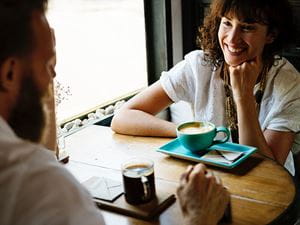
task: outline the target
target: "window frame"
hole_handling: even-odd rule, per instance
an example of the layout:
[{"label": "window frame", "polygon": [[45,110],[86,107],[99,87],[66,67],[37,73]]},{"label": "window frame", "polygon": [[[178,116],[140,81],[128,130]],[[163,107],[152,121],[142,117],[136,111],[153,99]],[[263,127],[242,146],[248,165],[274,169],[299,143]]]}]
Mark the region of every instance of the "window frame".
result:
[{"label": "window frame", "polygon": [[159,79],[160,75],[162,71],[167,70],[173,66],[172,34],[171,4],[171,0],[144,0],[145,21],[146,33],[146,45],[148,73],[148,85],[150,85]]}]

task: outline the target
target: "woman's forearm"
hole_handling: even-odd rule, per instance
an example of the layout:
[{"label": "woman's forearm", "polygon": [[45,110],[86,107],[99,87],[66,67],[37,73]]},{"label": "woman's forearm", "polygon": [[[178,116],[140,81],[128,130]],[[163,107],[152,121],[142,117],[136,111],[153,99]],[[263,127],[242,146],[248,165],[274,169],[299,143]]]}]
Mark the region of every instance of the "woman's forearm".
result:
[{"label": "woman's forearm", "polygon": [[173,123],[159,118],[147,113],[140,110],[128,109],[123,109],[115,115],[112,121],[111,127],[115,132],[129,135],[148,136],[173,137],[176,137],[176,125]]},{"label": "woman's forearm", "polygon": [[237,108],[238,123],[239,135],[239,144],[249,145],[257,147],[259,152],[270,158],[275,159],[274,155],[272,151],[268,145],[266,141],[262,131],[258,120],[258,116],[256,108],[256,104],[253,96],[252,98],[244,98],[235,100]]}]

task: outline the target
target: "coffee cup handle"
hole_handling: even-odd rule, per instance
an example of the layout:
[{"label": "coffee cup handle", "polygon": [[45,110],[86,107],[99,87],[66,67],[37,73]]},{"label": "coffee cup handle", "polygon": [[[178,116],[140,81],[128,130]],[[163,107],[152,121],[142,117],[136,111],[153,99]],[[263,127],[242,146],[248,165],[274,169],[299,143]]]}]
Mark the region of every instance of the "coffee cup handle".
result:
[{"label": "coffee cup handle", "polygon": [[147,178],[148,177],[142,176],[141,177],[141,182],[143,183],[144,195],[143,197],[144,199],[145,200],[149,199],[151,194],[150,184]]},{"label": "coffee cup handle", "polygon": [[223,126],[220,126],[216,128],[216,133],[221,132],[225,133],[226,137],[220,140],[215,140],[214,139],[213,144],[223,143],[228,141],[230,137],[230,133],[229,129]]}]

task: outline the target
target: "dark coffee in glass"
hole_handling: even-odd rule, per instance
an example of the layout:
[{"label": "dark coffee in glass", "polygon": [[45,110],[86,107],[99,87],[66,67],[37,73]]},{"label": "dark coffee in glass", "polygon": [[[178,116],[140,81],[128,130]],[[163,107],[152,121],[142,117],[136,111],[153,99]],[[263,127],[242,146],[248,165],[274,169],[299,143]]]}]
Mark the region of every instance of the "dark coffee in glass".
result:
[{"label": "dark coffee in glass", "polygon": [[154,172],[153,161],[146,159],[134,158],[124,163],[122,166],[123,183],[125,196],[126,201],[130,204],[134,204],[134,205],[146,203],[150,201],[155,198],[156,194],[155,193],[155,183]]}]

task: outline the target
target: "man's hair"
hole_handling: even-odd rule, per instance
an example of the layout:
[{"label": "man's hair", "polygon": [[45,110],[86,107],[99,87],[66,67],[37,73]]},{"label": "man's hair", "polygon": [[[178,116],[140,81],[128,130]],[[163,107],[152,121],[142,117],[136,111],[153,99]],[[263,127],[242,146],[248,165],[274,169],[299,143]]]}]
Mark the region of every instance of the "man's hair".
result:
[{"label": "man's hair", "polygon": [[268,33],[274,33],[275,40],[270,44],[266,45],[263,54],[263,59],[267,66],[273,65],[275,55],[281,53],[283,49],[293,42],[295,28],[292,13],[291,7],[288,0],[214,0],[210,8],[209,14],[205,17],[203,26],[199,30],[197,41],[199,46],[203,49],[206,54],[205,60],[218,67],[224,60],[224,58],[218,39],[218,31],[221,20],[222,17],[228,15],[234,15],[238,17],[238,19],[249,23],[255,22],[263,24],[268,26]]},{"label": "man's hair", "polygon": [[35,46],[34,36],[31,24],[32,13],[35,11],[40,11],[45,12],[47,7],[48,0],[1,0],[0,3],[0,66],[6,58],[13,56],[25,56],[32,52]]}]

